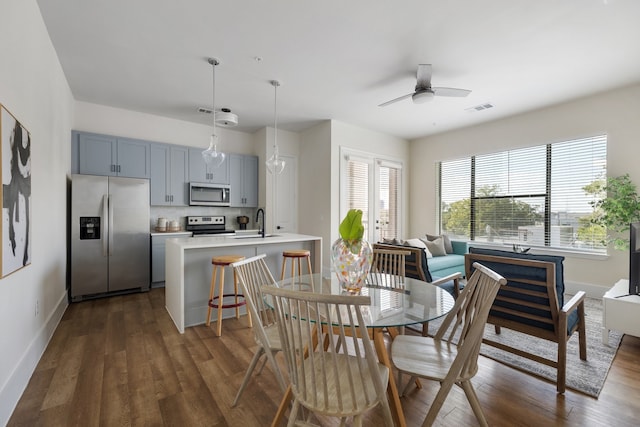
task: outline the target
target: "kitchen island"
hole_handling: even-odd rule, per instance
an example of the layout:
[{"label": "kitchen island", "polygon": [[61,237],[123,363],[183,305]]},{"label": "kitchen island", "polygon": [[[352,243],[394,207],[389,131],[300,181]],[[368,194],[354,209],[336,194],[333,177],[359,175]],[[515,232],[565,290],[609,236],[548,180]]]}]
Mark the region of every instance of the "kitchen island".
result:
[{"label": "kitchen island", "polygon": [[[211,256],[228,255],[241,255],[248,258],[260,254],[266,254],[266,263],[277,281],[280,276],[283,249],[310,249],[312,266],[314,271],[322,266],[322,237],[296,234],[283,233],[266,237],[249,237],[239,238],[234,236],[214,237],[190,237],[170,239],[166,240],[166,249],[165,306],[180,333],[185,333],[183,328],[205,323],[209,297],[212,269]],[[224,293],[233,293],[233,275],[229,267],[225,272]],[[235,309],[231,308],[224,311],[223,317],[235,317]],[[212,319],[216,319],[216,313],[212,313]]]}]

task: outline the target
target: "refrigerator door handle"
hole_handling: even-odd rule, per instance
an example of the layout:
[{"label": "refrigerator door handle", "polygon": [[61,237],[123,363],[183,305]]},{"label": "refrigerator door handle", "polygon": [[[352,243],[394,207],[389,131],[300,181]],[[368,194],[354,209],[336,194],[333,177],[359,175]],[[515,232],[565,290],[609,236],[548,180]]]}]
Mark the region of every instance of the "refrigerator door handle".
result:
[{"label": "refrigerator door handle", "polygon": [[108,256],[107,249],[108,251],[108,243],[107,236],[109,233],[109,229],[107,226],[106,221],[108,217],[108,194],[103,195],[102,217],[101,221],[103,222],[102,227],[104,228],[101,239],[102,241],[102,251],[103,257]]},{"label": "refrigerator door handle", "polygon": [[113,203],[111,203],[111,196],[109,193],[108,197],[109,201],[109,215],[108,219],[109,223],[109,228],[108,232],[109,240],[109,256],[113,255],[114,246],[113,241],[113,230],[114,232],[113,223],[114,220],[113,215]]}]

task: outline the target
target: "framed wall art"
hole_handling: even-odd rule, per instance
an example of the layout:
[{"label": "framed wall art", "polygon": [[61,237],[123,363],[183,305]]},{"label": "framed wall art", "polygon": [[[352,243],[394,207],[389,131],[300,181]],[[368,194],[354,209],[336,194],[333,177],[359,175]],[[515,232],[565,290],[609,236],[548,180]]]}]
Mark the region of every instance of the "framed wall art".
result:
[{"label": "framed wall art", "polygon": [[0,191],[2,195],[2,225],[0,229],[1,247],[1,276],[4,277],[31,263],[31,143],[30,134],[22,125],[4,106],[0,103],[0,130],[2,186]]}]

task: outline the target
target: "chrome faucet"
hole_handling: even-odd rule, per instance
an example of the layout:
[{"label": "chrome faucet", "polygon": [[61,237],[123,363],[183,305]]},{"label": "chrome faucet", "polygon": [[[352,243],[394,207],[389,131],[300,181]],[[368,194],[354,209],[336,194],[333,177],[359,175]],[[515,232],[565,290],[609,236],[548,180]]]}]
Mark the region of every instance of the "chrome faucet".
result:
[{"label": "chrome faucet", "polygon": [[256,216],[256,222],[258,222],[260,217],[260,213],[262,213],[262,225],[259,233],[263,239],[265,236],[265,213],[263,209],[261,208],[260,207],[257,211]]}]

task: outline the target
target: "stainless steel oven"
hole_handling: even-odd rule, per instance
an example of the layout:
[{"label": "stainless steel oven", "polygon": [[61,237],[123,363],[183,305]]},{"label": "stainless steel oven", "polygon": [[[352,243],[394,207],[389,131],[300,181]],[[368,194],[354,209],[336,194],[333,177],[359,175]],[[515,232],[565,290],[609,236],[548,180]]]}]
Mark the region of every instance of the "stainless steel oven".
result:
[{"label": "stainless steel oven", "polygon": [[190,182],[189,187],[189,204],[193,206],[230,206],[230,185],[204,183]]}]

